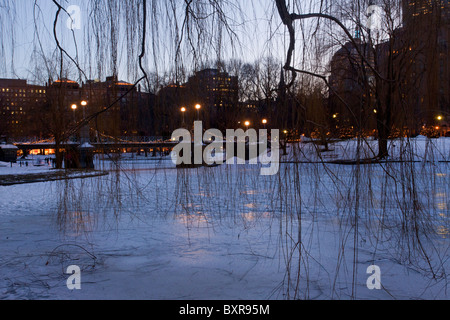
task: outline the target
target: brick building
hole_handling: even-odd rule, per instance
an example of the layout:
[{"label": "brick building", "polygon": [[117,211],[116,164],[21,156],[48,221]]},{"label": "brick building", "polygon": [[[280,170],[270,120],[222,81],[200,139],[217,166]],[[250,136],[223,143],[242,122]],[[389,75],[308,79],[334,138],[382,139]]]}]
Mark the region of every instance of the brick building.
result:
[{"label": "brick building", "polygon": [[0,79],[0,135],[6,135],[12,138],[21,138],[33,135],[39,135],[39,130],[32,116],[46,103],[46,86],[29,85],[26,80],[10,79]]}]

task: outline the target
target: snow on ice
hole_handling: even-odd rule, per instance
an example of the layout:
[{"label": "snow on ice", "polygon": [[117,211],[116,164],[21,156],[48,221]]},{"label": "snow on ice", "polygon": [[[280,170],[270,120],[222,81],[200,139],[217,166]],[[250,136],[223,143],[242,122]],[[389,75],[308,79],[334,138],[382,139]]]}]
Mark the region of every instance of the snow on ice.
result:
[{"label": "snow on ice", "polygon": [[[185,170],[177,170],[169,158],[153,161],[135,157],[117,163],[97,160],[97,168],[109,170],[110,175],[88,179],[0,187],[0,299],[145,299],[212,300],[333,299],[447,299],[448,251],[450,247],[449,202],[449,173],[447,161],[450,157],[450,139],[429,140],[418,137],[408,145],[395,140],[391,144],[391,160],[404,160],[408,157],[407,148],[412,147],[412,164],[387,163],[358,167],[319,163],[320,159],[354,159],[357,153],[357,141],[333,143],[327,153],[317,153],[313,144],[289,147],[278,176],[260,177],[258,166],[226,166]],[[73,265],[79,266],[81,271],[81,290],[68,290],[66,283],[68,277],[67,268]],[[381,269],[381,290],[368,290],[367,281],[371,275],[366,272],[374,264]],[[414,201],[402,203],[402,194],[412,186],[416,187]],[[23,168],[14,165],[13,172],[49,169],[36,167]],[[418,171],[413,184],[406,173],[408,168]],[[411,219],[416,207],[427,213],[415,220]],[[360,157],[373,156],[369,148],[365,148]],[[10,167],[0,167],[0,175],[8,174]],[[376,141],[368,141],[369,145],[376,147]]]}]

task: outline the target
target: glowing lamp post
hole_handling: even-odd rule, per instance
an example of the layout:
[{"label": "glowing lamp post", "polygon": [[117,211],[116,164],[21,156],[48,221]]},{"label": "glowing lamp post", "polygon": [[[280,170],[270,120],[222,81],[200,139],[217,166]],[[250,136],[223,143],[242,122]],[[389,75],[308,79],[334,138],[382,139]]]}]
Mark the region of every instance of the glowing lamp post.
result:
[{"label": "glowing lamp post", "polygon": [[266,124],[267,126],[268,120],[267,119],[263,119],[262,122],[264,126],[264,129],[266,129]]},{"label": "glowing lamp post", "polygon": [[[88,125],[84,125],[81,129],[81,141],[82,143],[86,143],[89,142],[89,129]],[[86,100],[82,100],[80,103],[80,105],[82,106],[83,118],[83,122],[86,118],[86,107],[88,106],[88,102]]]},{"label": "glowing lamp post", "polygon": [[76,124],[76,111],[78,107],[76,104],[72,104],[71,108],[73,111],[74,124],[75,122]]},{"label": "glowing lamp post", "polygon": [[86,110],[86,108],[88,104],[88,102],[83,100],[84,101],[80,101],[82,102],[80,103],[83,108],[83,118],[85,118]]},{"label": "glowing lamp post", "polygon": [[198,103],[195,107],[196,111],[197,109],[198,121],[200,121],[200,113],[201,105],[199,104]]},{"label": "glowing lamp post", "polygon": [[185,125],[185,115],[186,111],[187,111],[185,107],[182,107],[181,110],[183,118],[182,126],[184,127]]}]

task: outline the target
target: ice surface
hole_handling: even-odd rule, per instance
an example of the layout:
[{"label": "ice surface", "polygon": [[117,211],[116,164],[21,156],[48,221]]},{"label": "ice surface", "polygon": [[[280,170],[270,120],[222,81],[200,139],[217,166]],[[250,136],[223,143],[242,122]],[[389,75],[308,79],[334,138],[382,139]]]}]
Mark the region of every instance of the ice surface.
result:
[{"label": "ice surface", "polygon": [[[320,158],[313,145],[291,146],[277,176],[262,177],[258,166],[247,165],[177,170],[169,157],[157,161],[131,155],[117,164],[111,159],[97,160],[96,169],[109,169],[110,175],[89,179],[0,187],[0,299],[251,299],[255,300],[296,298],[325,299],[447,299],[448,253],[450,248],[449,193],[449,165],[440,161],[449,159],[449,139],[432,140],[418,139],[411,142],[417,163],[380,164],[358,167],[319,163],[303,163],[308,159],[316,161]],[[70,265],[79,265],[82,271],[82,290],[67,290],[65,269]],[[381,267],[383,290],[369,290],[366,285],[368,277],[367,268],[374,264]],[[358,147],[354,141],[330,146],[339,157],[350,159]],[[416,200],[401,204],[403,194],[411,191],[402,187],[415,186]],[[408,223],[420,226],[420,246],[415,236],[415,230]],[[416,220],[412,220],[415,205],[424,209]],[[407,170],[415,170],[415,183],[411,184]],[[404,148],[404,143],[391,142],[392,150]],[[400,151],[392,153],[394,158],[402,156]]]}]

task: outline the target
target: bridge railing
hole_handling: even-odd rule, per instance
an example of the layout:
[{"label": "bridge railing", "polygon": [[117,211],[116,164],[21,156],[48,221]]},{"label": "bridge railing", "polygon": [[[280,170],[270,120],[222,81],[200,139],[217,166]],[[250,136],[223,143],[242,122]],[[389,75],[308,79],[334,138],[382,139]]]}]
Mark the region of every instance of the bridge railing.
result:
[{"label": "bridge railing", "polygon": [[16,144],[30,144],[49,143],[54,143],[54,139],[44,139],[37,137],[20,137],[18,138],[12,138],[10,139],[11,143]]},{"label": "bridge railing", "polygon": [[[167,141],[171,138],[167,137],[157,136],[149,136],[147,137],[119,137],[115,138],[111,137],[100,137],[92,139],[91,143],[113,143],[117,142],[128,143],[155,143]],[[41,139],[37,137],[25,137],[23,138],[17,138],[11,139],[11,143],[16,144],[44,144],[53,143],[56,141],[53,139]]]}]

